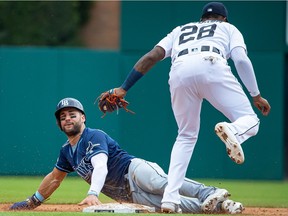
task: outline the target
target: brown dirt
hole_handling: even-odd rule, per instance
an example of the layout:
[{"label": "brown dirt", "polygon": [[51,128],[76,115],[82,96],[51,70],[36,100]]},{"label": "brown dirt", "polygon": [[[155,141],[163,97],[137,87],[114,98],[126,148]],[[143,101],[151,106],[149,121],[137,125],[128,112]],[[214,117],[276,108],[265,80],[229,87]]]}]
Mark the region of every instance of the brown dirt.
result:
[{"label": "brown dirt", "polygon": [[119,50],[119,36],[120,32],[119,28],[120,22],[120,0],[115,0],[113,1],[96,1],[94,2],[90,12],[90,19],[83,28],[81,32],[82,39],[85,46],[90,48],[101,49],[106,49]]},{"label": "brown dirt", "polygon": [[[242,214],[243,216],[246,215],[255,215],[284,216],[288,216],[288,208],[272,208],[252,207],[247,207],[243,213]],[[82,212],[83,206],[68,204],[63,205],[49,204],[43,204],[37,208],[32,211],[43,212]],[[10,211],[9,210],[9,208],[11,204],[0,204],[0,212]]]}]

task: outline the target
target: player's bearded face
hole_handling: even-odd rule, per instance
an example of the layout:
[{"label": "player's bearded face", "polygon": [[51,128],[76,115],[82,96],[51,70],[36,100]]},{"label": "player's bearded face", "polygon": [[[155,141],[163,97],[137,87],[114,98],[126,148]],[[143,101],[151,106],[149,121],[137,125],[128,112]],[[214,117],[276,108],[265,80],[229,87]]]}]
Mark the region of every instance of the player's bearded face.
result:
[{"label": "player's bearded face", "polygon": [[62,130],[66,133],[67,136],[71,136],[79,134],[81,131],[81,129],[85,121],[85,116],[80,112],[76,110],[69,110],[65,111],[65,109],[60,115],[61,126]]}]

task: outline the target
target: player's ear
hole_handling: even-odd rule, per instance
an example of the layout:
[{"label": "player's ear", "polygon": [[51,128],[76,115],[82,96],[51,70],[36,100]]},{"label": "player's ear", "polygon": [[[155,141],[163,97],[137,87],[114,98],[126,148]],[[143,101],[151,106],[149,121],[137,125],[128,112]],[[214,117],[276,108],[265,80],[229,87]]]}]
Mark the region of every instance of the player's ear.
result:
[{"label": "player's ear", "polygon": [[82,122],[86,123],[84,122],[86,122],[86,118],[85,114],[82,113],[81,118]]}]

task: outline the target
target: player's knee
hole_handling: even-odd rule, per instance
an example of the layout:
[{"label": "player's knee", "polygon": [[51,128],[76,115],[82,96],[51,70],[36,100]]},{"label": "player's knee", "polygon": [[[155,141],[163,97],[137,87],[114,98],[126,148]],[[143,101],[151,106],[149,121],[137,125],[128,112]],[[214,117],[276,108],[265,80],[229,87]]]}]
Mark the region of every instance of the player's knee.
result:
[{"label": "player's knee", "polygon": [[254,124],[248,132],[250,136],[254,136],[258,133],[260,124],[260,120],[256,117],[254,117]]}]

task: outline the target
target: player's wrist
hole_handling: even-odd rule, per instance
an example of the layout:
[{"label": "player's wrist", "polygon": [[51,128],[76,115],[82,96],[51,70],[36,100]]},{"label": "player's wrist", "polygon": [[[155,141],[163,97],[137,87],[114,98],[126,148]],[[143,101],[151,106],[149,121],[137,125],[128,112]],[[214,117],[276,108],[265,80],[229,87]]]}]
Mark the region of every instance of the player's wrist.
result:
[{"label": "player's wrist", "polygon": [[89,190],[87,194],[87,196],[92,195],[96,196],[97,198],[99,195],[99,193],[93,190]]},{"label": "player's wrist", "polygon": [[42,203],[42,201],[43,203],[45,199],[37,190],[34,195],[38,201]]},{"label": "player's wrist", "polygon": [[258,90],[253,91],[255,92],[250,92],[251,97],[254,97],[252,98],[260,96],[260,91]]},{"label": "player's wrist", "polygon": [[31,197],[26,200],[27,202],[28,208],[32,209],[36,208],[36,207],[41,205],[43,203],[44,199],[42,196],[43,200],[41,202],[40,198],[41,200],[40,195],[39,198],[36,196],[36,193],[38,192],[38,196],[39,194],[39,192],[37,190],[37,192],[33,194]]},{"label": "player's wrist", "polygon": [[261,94],[259,92],[259,94],[255,96],[251,96],[253,97],[253,101],[256,101],[260,99],[261,98]]},{"label": "player's wrist", "polygon": [[128,75],[126,79],[121,86],[121,88],[125,90],[126,91],[128,91],[139,79],[143,77],[143,74],[135,69],[134,67]]}]

